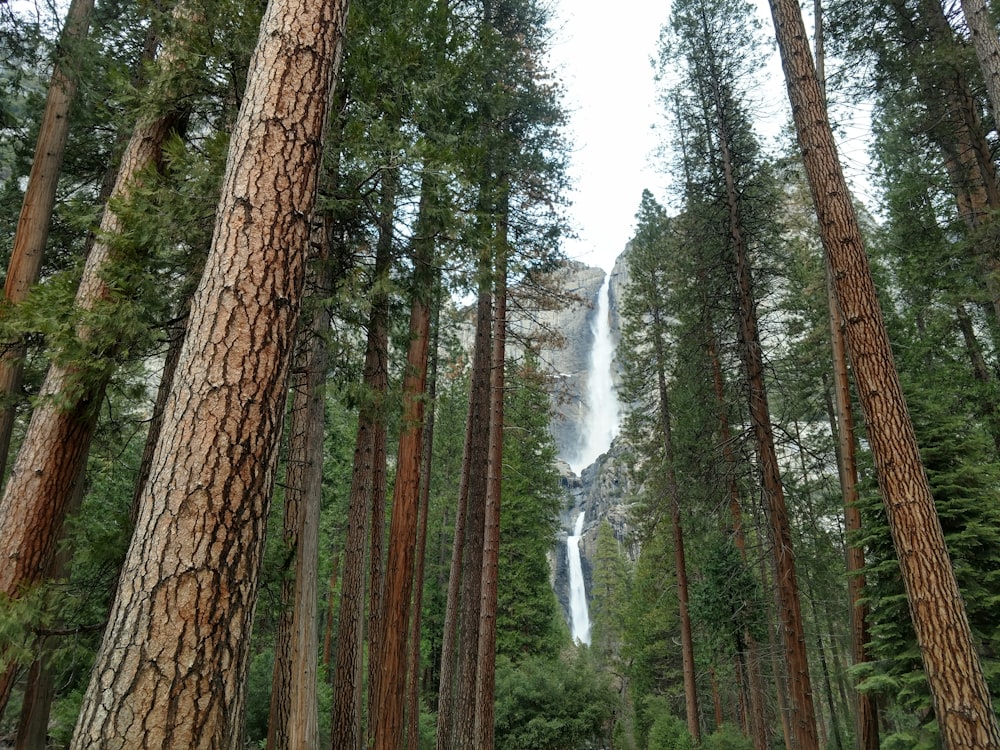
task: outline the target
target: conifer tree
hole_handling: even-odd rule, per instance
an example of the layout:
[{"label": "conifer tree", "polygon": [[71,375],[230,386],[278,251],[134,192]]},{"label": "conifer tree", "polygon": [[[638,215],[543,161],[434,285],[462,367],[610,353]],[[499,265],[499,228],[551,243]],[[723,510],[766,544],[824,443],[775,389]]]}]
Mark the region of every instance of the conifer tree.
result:
[{"label": "conifer tree", "polygon": [[282,419],[286,380],[304,276],[306,251],[332,83],[339,61],[347,4],[274,2],[266,12],[250,70],[246,94],[234,129],[212,248],[192,309],[192,318],[149,481],[107,629],[73,739],[75,748],[123,742],[134,748],[166,745],[236,747],[242,746],[243,683],[248,663],[248,638],[256,596],[256,582]]},{"label": "conifer tree", "polygon": [[893,360],[857,218],[847,189],[797,3],[780,0],[771,0],[770,5],[799,141],[819,221],[824,248],[832,268],[838,302],[847,324],[845,331],[873,455],[914,624],[931,687],[944,744],[949,748],[1000,747],[1000,733],[942,533]]}]

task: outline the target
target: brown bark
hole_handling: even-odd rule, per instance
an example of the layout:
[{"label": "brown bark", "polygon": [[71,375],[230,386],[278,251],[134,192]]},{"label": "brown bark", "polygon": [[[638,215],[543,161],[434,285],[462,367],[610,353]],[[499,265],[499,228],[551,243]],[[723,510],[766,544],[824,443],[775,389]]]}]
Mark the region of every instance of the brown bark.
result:
[{"label": "brown bark", "polygon": [[481,571],[482,567],[489,438],[489,407],[492,309],[488,259],[485,266],[481,265],[482,280],[477,313],[477,325],[468,420],[471,425],[470,442],[464,459],[469,463],[462,471],[469,471],[467,510],[462,567],[463,574],[459,610],[459,633],[457,671],[457,691],[455,709],[455,747],[464,750],[473,750],[478,658],[478,638],[481,595]]},{"label": "brown bark", "polygon": [[[459,604],[468,510],[468,489],[469,475],[467,458],[463,458],[462,471],[458,496],[448,582],[442,640],[436,730],[436,750],[451,750],[453,744],[455,700],[454,695],[455,679],[458,663],[457,647],[458,641]],[[471,419],[467,419],[464,442],[466,454],[471,443],[474,426]]]},{"label": "brown bark", "polygon": [[[0,592],[17,597],[20,587],[40,581],[51,562],[64,519],[73,481],[85,463],[99,407],[113,367],[113,352],[94,352],[90,361],[73,363],[53,360],[41,389],[40,400],[32,415],[23,443],[0,501],[0,532],[10,553],[0,558]],[[99,238],[88,255],[75,300],[76,309],[87,312],[111,297],[111,291],[102,276],[103,270],[115,261],[108,239],[122,232],[122,223],[112,207],[116,201],[126,199],[133,189],[141,186],[141,173],[159,160],[162,144],[178,123],[181,113],[174,113],[154,119],[143,118],[137,124],[123,157],[113,193],[102,218]],[[77,329],[78,338],[86,344],[90,332],[81,324]],[[170,56],[165,51],[163,65],[171,65]]]},{"label": "brown bark", "polygon": [[[382,618],[383,627],[379,643],[373,648],[371,661],[377,664],[377,676],[373,681],[374,703],[370,721],[375,750],[399,750],[404,734],[404,697],[406,681],[407,638],[413,588],[418,506],[420,493],[425,397],[427,378],[433,279],[433,237],[419,241],[415,252],[410,322],[409,327],[410,339],[403,386],[403,412],[392,507]],[[427,204],[422,202],[422,209],[429,210]]]},{"label": "brown bark", "polygon": [[[734,542],[743,563],[747,562],[746,542],[743,526],[739,484],[735,475],[736,459],[733,449],[722,370],[715,341],[715,335],[710,322],[706,327],[707,353],[711,369],[719,423],[719,432],[723,455],[723,463],[728,474],[729,504]],[[741,686],[745,688],[741,693],[749,707],[745,720],[755,750],[765,750],[770,747],[772,733],[768,722],[759,644],[750,631],[746,629],[740,636],[739,641],[745,648],[745,667],[742,671],[744,679]],[[743,647],[740,656],[743,660]]]},{"label": "brown bark", "polygon": [[137,475],[130,510],[130,521],[134,527],[138,512],[138,505],[148,479],[151,463],[162,425],[163,413],[172,385],[186,330],[186,317],[167,327],[168,346],[164,361],[160,382],[155,399]]},{"label": "brown bark", "polygon": [[[386,637],[386,624],[383,618],[386,569],[385,523],[388,486],[386,414],[382,414],[376,422],[371,507],[369,566],[369,594],[367,635],[369,655],[383,654],[381,641]],[[385,276],[378,275],[380,289],[386,289],[394,250],[394,231],[397,203],[397,176],[394,168],[386,167],[382,175],[376,249],[376,264]],[[369,719],[367,727],[367,746],[371,747],[380,740],[374,733],[376,726],[373,719],[379,711],[375,704],[384,667],[377,658],[368,658],[368,680],[367,707]],[[389,304],[387,292],[376,292],[381,309],[377,320],[379,343],[388,353]],[[399,123],[393,122],[390,127],[395,133]],[[384,385],[387,394],[388,384],[387,380]]]},{"label": "brown bark", "polygon": [[[54,675],[49,662],[54,646],[54,636],[36,636],[37,657],[28,670],[18,723],[15,750],[44,750],[46,746],[50,711],[55,696]],[[48,579],[66,579],[73,551],[66,545],[61,545],[52,562],[52,566],[47,575]],[[69,506],[67,510],[68,515],[76,514],[81,507],[86,491],[85,473],[82,468],[74,482]],[[0,694],[5,702],[0,704],[0,718],[4,712],[11,684],[5,683],[17,673],[18,664],[10,664],[0,685]]]},{"label": "brown bark", "polygon": [[419,747],[419,701],[420,679],[423,585],[425,568],[432,459],[432,451],[434,431],[434,407],[436,395],[440,303],[440,284],[438,284],[433,305],[434,313],[427,388],[427,403],[423,438],[419,518],[414,576],[414,593],[412,606],[409,663],[407,675],[407,720],[406,747],[415,750]]},{"label": "brown bark", "polygon": [[936,511],[895,367],[854,208],[845,181],[810,54],[798,4],[792,0],[770,0],[772,13],[798,136],[838,300],[845,323],[845,334],[883,499],[944,744],[951,749],[1000,748],[1000,734]]},{"label": "brown bark", "polygon": [[1000,112],[1000,40],[986,0],[961,0],[961,5],[984,79],[992,111],[995,118]]},{"label": "brown bark", "polygon": [[[867,620],[867,606],[863,601],[865,581],[864,572],[865,564],[864,549],[852,540],[862,528],[857,481],[858,475],[853,411],[850,391],[846,345],[843,330],[843,321],[834,291],[829,265],[825,264],[831,339],[833,372],[838,475],[843,499],[845,516],[847,585],[850,616],[852,664],[862,664],[868,661],[867,646],[869,640]],[[879,731],[877,710],[874,698],[866,693],[855,690],[855,734],[857,750],[879,750]]]},{"label": "brown bark", "polygon": [[242,107],[232,136],[211,249],[191,310],[190,323],[148,483],[103,640],[70,747],[174,747],[241,748],[243,691],[249,656],[248,645],[292,347],[303,284],[306,252],[331,86],[339,62],[347,2],[315,3],[275,0],[265,12]]},{"label": "brown bark", "polygon": [[[4,306],[16,305],[23,301],[39,277],[55,201],[59,175],[68,139],[70,110],[76,95],[77,79],[73,71],[79,67],[81,53],[79,46],[88,33],[94,0],[71,0],[50,81],[33,159],[14,236],[4,289]],[[25,349],[24,342],[10,342],[0,354],[0,427],[0,480],[5,473],[16,410],[16,400],[21,387]]]},{"label": "brown bark", "polygon": [[688,584],[681,514],[680,493],[676,474],[669,399],[666,376],[666,353],[662,335],[663,322],[658,307],[651,310],[652,318],[659,401],[660,438],[662,443],[667,495],[670,510],[681,639],[682,668],[684,681],[686,718],[688,731],[697,746],[701,741],[692,632],[689,610]]},{"label": "brown bark", "polygon": [[776,591],[788,678],[790,721],[798,750],[811,750],[818,747],[816,723],[790,527],[773,435],[767,393],[763,375],[764,367],[759,334],[748,248],[745,239],[739,192],[736,184],[722,99],[717,95],[715,103],[719,145],[729,213],[729,238],[734,255],[737,290],[739,341],[749,392],[749,413],[756,448],[775,567]]},{"label": "brown bark", "polygon": [[28,671],[21,712],[17,726],[14,750],[44,750],[47,746],[48,722],[51,705],[55,692],[55,675],[47,663],[49,649],[42,645],[42,656],[33,663]]},{"label": "brown bark", "polygon": [[[385,462],[385,424],[384,403],[388,387],[387,300],[383,292],[373,298],[369,319],[363,380],[368,392],[359,412],[348,512],[348,527],[344,553],[344,568],[341,585],[332,724],[332,747],[336,750],[357,750],[362,746],[361,713],[366,551],[372,505],[375,498],[376,464]],[[374,288],[384,289],[390,261],[388,253],[376,256]]]},{"label": "brown bark", "polygon": [[503,455],[504,401],[507,311],[507,238],[505,209],[499,219],[500,224],[496,238],[497,254],[495,280],[493,334],[491,360],[489,436],[481,586],[474,747],[478,750],[492,750],[494,745],[495,715],[495,679],[500,522]]},{"label": "brown bark", "polygon": [[[287,559],[294,574],[284,576],[281,594],[282,608],[277,631],[267,743],[268,750],[315,750],[319,741],[317,691],[318,644],[317,617],[319,537],[324,451],[325,382],[327,366],[327,337],[331,318],[329,311],[319,300],[325,295],[331,276],[328,260],[329,243],[321,237],[310,278],[313,288],[310,314],[300,325],[297,344],[298,354],[291,378],[292,405],[288,437],[289,442],[284,497],[283,538]],[[326,234],[321,223],[317,236]]]},{"label": "brown bark", "polygon": [[724,721],[721,692],[720,692],[716,672],[713,665],[710,670],[715,725],[717,729],[721,728]]}]

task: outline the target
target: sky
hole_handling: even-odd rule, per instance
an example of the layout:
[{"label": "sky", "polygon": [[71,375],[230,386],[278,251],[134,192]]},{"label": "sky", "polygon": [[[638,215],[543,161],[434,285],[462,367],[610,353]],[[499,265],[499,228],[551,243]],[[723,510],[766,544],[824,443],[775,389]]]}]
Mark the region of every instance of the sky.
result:
[{"label": "sky", "polygon": [[[563,243],[566,256],[609,271],[633,233],[642,190],[647,187],[661,203],[669,204],[668,186],[671,180],[654,154],[659,143],[667,138],[659,113],[650,60],[657,48],[660,29],[669,16],[669,3],[664,0],[619,0],[611,11],[607,5],[576,0],[554,0],[551,64],[566,87],[565,105],[570,115],[569,140],[572,145],[570,175],[574,184],[570,220],[578,236]],[[865,154],[867,125],[863,112],[833,112],[834,119],[844,123],[839,139],[846,173],[855,191],[864,197],[871,193]],[[764,140],[775,139],[788,119],[787,95],[776,52],[764,71],[755,118]],[[766,0],[755,0],[764,24],[762,34],[773,33]]]},{"label": "sky", "polygon": [[609,271],[632,234],[634,219],[644,187],[661,196],[668,180],[657,171],[653,153],[657,145],[655,95],[650,58],[654,52],[662,23],[666,20],[667,4],[648,0],[619,0],[612,11],[608,5],[570,0],[558,0],[553,18],[552,64],[567,89],[565,105],[570,112],[571,176],[575,185],[570,216],[579,237],[564,244],[567,256]]}]

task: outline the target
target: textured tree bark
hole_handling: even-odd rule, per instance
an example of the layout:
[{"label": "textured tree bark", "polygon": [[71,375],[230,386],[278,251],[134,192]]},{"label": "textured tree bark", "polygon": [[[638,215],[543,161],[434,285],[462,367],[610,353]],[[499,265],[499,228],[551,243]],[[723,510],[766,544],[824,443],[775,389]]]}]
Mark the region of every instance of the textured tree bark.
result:
[{"label": "textured tree bark", "polygon": [[468,420],[471,426],[470,439],[465,458],[468,462],[467,515],[462,565],[462,584],[459,603],[459,631],[457,671],[457,690],[455,706],[455,734],[454,747],[463,750],[475,750],[474,738],[481,588],[489,435],[489,405],[491,349],[492,297],[489,280],[492,261],[487,251],[480,261],[481,279],[477,313],[477,322]]},{"label": "textured tree bark", "polygon": [[986,86],[992,111],[996,118],[1000,112],[1000,41],[995,23],[991,17],[989,7],[985,0],[961,0],[962,9],[973,43]]},{"label": "textured tree bark", "polygon": [[284,498],[283,539],[289,559],[294,561],[294,576],[286,576],[281,591],[282,610],[278,626],[267,742],[267,750],[311,750],[319,744],[317,689],[318,645],[317,619],[319,534],[324,454],[325,382],[327,367],[327,342],[331,318],[328,307],[315,301],[324,298],[330,285],[329,244],[321,223],[313,269],[309,275],[312,288],[313,308],[299,329],[297,346],[299,350],[291,381],[292,402]]},{"label": "textured tree bark", "polygon": [[[715,341],[715,335],[711,323],[707,320],[706,331],[706,347],[711,369],[719,423],[719,434],[722,447],[723,461],[728,473],[729,504],[734,542],[743,563],[747,562],[746,544],[743,526],[739,484],[735,475],[736,458],[733,451],[722,369]],[[740,691],[748,706],[746,722],[755,750],[765,750],[770,747],[771,731],[767,713],[759,643],[749,630],[745,630],[737,639],[745,648],[744,690]]]},{"label": "textured tree bark", "polygon": [[232,137],[211,250],[192,305],[190,323],[134,535],[71,745],[75,748],[240,747],[248,647],[290,359],[302,291],[306,253],[331,86],[339,62],[347,0],[324,3],[275,0],[265,12],[244,99]]},{"label": "textured tree bark", "polygon": [[[385,460],[385,424],[384,403],[388,387],[388,312],[387,301],[383,293],[376,293],[370,310],[363,379],[368,391],[361,408],[356,438],[348,514],[348,528],[344,554],[344,569],[341,586],[332,725],[332,746],[334,750],[359,750],[362,744],[361,714],[366,552],[372,504],[375,496],[376,463]],[[390,257],[386,254],[376,255],[375,274],[375,289],[385,289],[384,279],[388,273]]]},{"label": "textured tree bark", "polygon": [[[369,654],[382,654],[381,640],[385,637],[384,608],[383,604],[386,570],[385,520],[388,486],[386,414],[382,413],[376,422],[371,506],[369,567],[368,642]],[[377,275],[380,290],[388,288],[388,279],[394,252],[394,233],[398,190],[396,170],[387,166],[382,171],[376,252],[376,264],[385,276]],[[368,658],[368,679],[367,708],[369,719],[367,727],[367,744],[369,748],[379,740],[374,736],[375,725],[373,719],[378,712],[375,702],[383,672],[379,659]],[[377,324],[381,326],[380,343],[388,353],[389,302],[387,293],[376,293],[382,309]],[[399,129],[398,119],[388,125],[393,133]],[[389,383],[386,379],[385,387],[387,392]]]},{"label": "textured tree bark", "polygon": [[[425,397],[427,379],[431,310],[434,283],[433,240],[419,241],[415,257],[409,330],[410,336],[403,387],[403,411],[390,525],[385,587],[381,618],[383,625],[381,637],[370,658],[378,667],[372,690],[375,698],[371,715],[375,750],[398,750],[402,745],[404,730],[407,641],[413,584],[422,457]],[[428,211],[428,195],[422,195],[422,209]]]},{"label": "textured tree bark", "polygon": [[491,360],[489,433],[480,607],[474,745],[479,750],[493,750],[495,734],[495,680],[500,522],[503,457],[504,399],[507,314],[507,206],[503,206],[498,220],[496,264],[494,288],[493,334]]},{"label": "textured tree bark", "polygon": [[[55,201],[59,175],[68,139],[70,110],[76,95],[77,80],[72,71],[79,66],[80,51],[77,47],[88,34],[94,0],[73,0],[70,4],[59,44],[60,53],[55,60],[32,163],[15,232],[4,288],[4,306],[15,305],[23,301],[39,277]],[[3,408],[0,412],[0,480],[5,473],[16,410],[15,400],[21,387],[25,346],[21,341],[5,347],[0,355],[0,396]]]},{"label": "textured tree bark", "polygon": [[[20,587],[33,584],[42,579],[51,562],[64,520],[73,482],[86,461],[98,409],[113,368],[113,353],[97,352],[91,362],[77,364],[53,361],[41,389],[40,401],[33,413],[23,442],[0,501],[0,538],[4,539],[7,553],[0,558],[0,592],[16,597]],[[141,185],[141,171],[158,162],[162,144],[178,122],[179,112],[153,120],[143,119],[137,124],[123,157],[113,193],[113,200],[126,199],[130,192]],[[78,309],[88,310],[111,294],[101,272],[115,261],[107,238],[121,233],[122,223],[109,202],[101,220],[100,237],[88,255],[74,303]],[[81,325],[76,335],[85,343],[89,333]]]},{"label": "textured tree bark", "polygon": [[430,344],[430,355],[427,392],[427,403],[423,438],[419,518],[414,576],[414,592],[412,606],[409,663],[407,674],[407,705],[406,748],[419,748],[419,709],[422,615],[428,520],[434,427],[434,406],[436,398],[440,300],[440,284],[438,282],[433,305],[432,338]]},{"label": "textured tree bark", "polygon": [[943,742],[950,750],[1000,747],[1000,733],[951,564],[895,367],[862,239],[815,74],[798,4],[792,0],[769,0],[798,136],[839,304],[845,323],[845,334],[884,503],[932,695]]},{"label": "textured tree bark", "polygon": [[[864,570],[865,565],[864,548],[849,541],[862,527],[861,513],[858,507],[857,466],[853,411],[851,400],[846,345],[844,337],[842,316],[836,299],[829,265],[825,263],[832,353],[835,413],[835,432],[837,443],[838,475],[844,504],[845,518],[845,532],[848,538],[846,551],[848,598],[850,615],[852,664],[861,664],[867,661],[867,646],[869,639],[867,621],[867,605],[862,601],[865,583]],[[880,742],[877,709],[874,699],[864,692],[855,691],[855,734],[857,750],[878,750]]]}]

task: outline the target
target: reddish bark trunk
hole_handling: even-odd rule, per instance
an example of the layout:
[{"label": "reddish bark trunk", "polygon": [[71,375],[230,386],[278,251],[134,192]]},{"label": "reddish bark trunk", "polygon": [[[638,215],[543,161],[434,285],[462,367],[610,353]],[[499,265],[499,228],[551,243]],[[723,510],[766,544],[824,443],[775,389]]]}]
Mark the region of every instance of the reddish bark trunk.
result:
[{"label": "reddish bark trunk", "polygon": [[347,2],[314,3],[274,0],[265,13],[241,111],[232,135],[211,250],[191,308],[191,321],[149,479],[106,632],[83,703],[71,747],[243,747],[242,720],[251,624],[285,401],[287,377],[302,290],[307,246],[331,87],[339,59]]},{"label": "reddish bark trunk", "polygon": [[1000,748],[1000,733],[947,550],[897,374],[862,239],[815,74],[798,4],[792,0],[769,0],[799,140],[817,212],[822,239],[832,271],[837,299],[846,324],[845,334],[888,519],[944,744],[951,749]]}]

